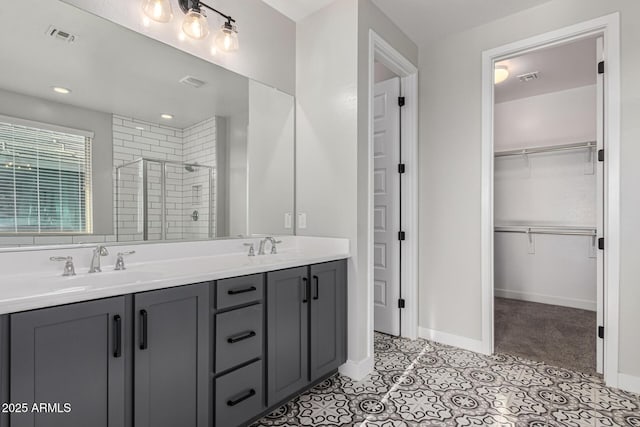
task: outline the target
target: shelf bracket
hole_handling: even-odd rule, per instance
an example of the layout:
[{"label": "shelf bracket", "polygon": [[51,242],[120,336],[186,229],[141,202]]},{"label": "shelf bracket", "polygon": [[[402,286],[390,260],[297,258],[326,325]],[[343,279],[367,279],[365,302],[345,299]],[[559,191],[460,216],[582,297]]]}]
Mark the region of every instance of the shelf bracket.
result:
[{"label": "shelf bracket", "polygon": [[527,228],[526,235],[527,235],[528,245],[528,254],[535,254],[535,242],[533,234],[531,232],[531,228]]}]

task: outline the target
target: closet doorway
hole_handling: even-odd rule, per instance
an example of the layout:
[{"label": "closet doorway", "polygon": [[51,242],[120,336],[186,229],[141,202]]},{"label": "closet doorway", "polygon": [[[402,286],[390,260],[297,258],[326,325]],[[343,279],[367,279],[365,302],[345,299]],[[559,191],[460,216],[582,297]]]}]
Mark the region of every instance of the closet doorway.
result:
[{"label": "closet doorway", "polygon": [[604,146],[603,131],[603,78],[598,65],[602,60],[603,39],[600,34],[516,55],[495,63],[494,114],[494,207],[494,352],[514,355],[589,374],[603,373],[603,342],[598,336],[598,326],[603,325],[604,301],[604,256],[599,247],[599,237],[603,236],[604,198],[603,161]]}]

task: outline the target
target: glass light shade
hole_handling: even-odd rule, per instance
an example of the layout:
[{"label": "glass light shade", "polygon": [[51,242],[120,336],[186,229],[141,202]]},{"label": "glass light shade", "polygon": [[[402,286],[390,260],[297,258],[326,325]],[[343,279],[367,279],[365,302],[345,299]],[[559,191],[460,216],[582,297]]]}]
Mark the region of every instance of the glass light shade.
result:
[{"label": "glass light shade", "polygon": [[508,78],[509,74],[508,68],[505,66],[496,65],[494,71],[494,84],[498,84],[503,82],[504,81]]},{"label": "glass light shade", "polygon": [[144,14],[149,18],[157,22],[166,23],[172,19],[173,15],[172,8],[169,0],[144,0],[142,7]]},{"label": "glass light shade", "polygon": [[209,28],[206,16],[199,10],[195,9],[190,9],[188,13],[185,15],[184,20],[182,25],[182,29],[185,34],[190,37],[197,40],[206,38],[209,33]]},{"label": "glass light shade", "polygon": [[238,34],[237,27],[229,22],[227,22],[217,31],[215,38],[215,45],[217,49],[226,52],[230,52],[237,51],[239,48]]}]

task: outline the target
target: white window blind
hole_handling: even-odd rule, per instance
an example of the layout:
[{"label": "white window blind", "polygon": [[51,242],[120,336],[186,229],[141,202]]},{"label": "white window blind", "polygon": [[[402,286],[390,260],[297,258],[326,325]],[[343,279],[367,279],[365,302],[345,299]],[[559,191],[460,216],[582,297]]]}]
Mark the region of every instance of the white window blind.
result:
[{"label": "white window blind", "polygon": [[91,149],[92,137],[85,132],[59,128],[0,117],[0,233],[7,234],[15,233],[30,234],[92,233],[91,157]]}]

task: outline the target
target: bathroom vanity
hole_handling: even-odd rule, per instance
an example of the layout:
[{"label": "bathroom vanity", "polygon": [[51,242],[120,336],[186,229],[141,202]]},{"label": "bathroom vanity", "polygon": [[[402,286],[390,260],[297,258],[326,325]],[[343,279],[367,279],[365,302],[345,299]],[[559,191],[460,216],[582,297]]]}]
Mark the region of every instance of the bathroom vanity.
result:
[{"label": "bathroom vanity", "polygon": [[[129,264],[124,271],[113,271],[113,265],[105,264],[103,273],[51,278],[53,283],[72,283],[72,288],[59,287],[59,295],[75,302],[6,313],[7,308],[18,303],[18,295],[0,300],[1,358],[2,401],[7,404],[2,426],[10,419],[11,427],[40,425],[74,427],[90,426],[234,426],[245,425],[332,374],[346,361],[347,249],[310,249],[311,239],[288,237],[280,254],[249,257],[244,253],[200,257],[192,265],[189,258],[180,259],[191,277],[211,276],[211,280],[195,280],[171,275],[166,266],[177,260]],[[85,301],[77,289],[110,276],[117,290],[132,289],[117,295]],[[227,269],[242,264],[249,274],[229,274],[216,268],[218,258],[225,258]],[[31,300],[30,304],[46,304],[42,295],[23,289],[23,300]],[[205,242],[210,245],[243,245],[241,241]],[[160,279],[140,275],[140,271],[152,272],[155,266]],[[33,404],[45,403],[42,414],[34,410]],[[136,281],[122,287],[128,273]],[[154,245],[143,245],[139,251],[152,250]],[[109,292],[107,285],[99,285],[103,292]],[[175,280],[188,280],[177,286]],[[25,277],[15,277],[16,284]],[[75,266],[79,272],[86,266]]]}]

